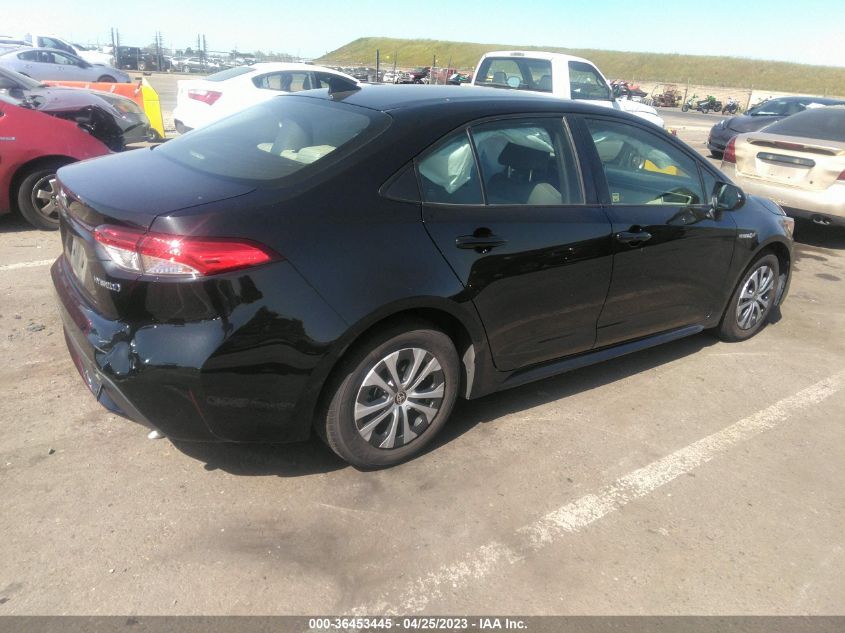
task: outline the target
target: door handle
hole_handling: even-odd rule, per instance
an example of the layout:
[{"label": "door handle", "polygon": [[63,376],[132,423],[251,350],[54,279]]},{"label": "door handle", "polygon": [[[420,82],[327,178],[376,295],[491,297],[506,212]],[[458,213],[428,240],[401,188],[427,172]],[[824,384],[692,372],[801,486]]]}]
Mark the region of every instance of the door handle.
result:
[{"label": "door handle", "polygon": [[486,234],[484,235],[472,235],[460,236],[456,238],[455,243],[458,248],[465,249],[474,249],[480,252],[486,252],[493,248],[504,245],[508,241],[493,234]]},{"label": "door handle", "polygon": [[617,241],[628,244],[630,246],[634,246],[647,241],[652,238],[652,234],[646,231],[640,231],[634,232],[628,231],[624,231],[616,234]]}]

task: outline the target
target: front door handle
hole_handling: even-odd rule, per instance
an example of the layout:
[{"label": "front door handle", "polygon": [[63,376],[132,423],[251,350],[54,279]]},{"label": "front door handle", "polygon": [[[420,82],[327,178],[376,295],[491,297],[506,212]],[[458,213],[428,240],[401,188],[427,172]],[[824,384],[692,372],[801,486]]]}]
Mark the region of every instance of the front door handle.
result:
[{"label": "front door handle", "polygon": [[483,253],[488,251],[493,248],[504,245],[508,241],[493,234],[482,234],[480,235],[472,235],[460,236],[456,238],[455,243],[458,248],[465,249],[472,249]]},{"label": "front door handle", "polygon": [[617,241],[627,244],[632,247],[649,240],[652,236],[652,234],[646,231],[640,231],[634,232],[628,231],[624,231],[616,234]]}]

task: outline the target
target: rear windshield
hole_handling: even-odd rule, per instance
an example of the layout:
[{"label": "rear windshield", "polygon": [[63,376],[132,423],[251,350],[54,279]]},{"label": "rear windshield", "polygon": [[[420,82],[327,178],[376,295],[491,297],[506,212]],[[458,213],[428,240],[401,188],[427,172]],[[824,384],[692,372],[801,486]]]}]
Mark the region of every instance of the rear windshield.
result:
[{"label": "rear windshield", "polygon": [[178,163],[205,173],[254,182],[279,180],[305,170],[316,173],[356,151],[387,128],[391,120],[386,114],[365,108],[318,99],[291,96],[275,98],[161,145],[155,150]]},{"label": "rear windshield", "polygon": [[222,81],[255,71],[255,68],[246,66],[240,66],[223,70],[205,77],[205,81]]},{"label": "rear windshield", "polygon": [[544,92],[552,92],[552,69],[550,60],[516,57],[487,57],[481,64],[477,74],[476,85],[503,88]]},{"label": "rear windshield", "polygon": [[835,106],[811,108],[765,127],[764,131],[768,133],[805,138],[845,142],[845,107]]}]

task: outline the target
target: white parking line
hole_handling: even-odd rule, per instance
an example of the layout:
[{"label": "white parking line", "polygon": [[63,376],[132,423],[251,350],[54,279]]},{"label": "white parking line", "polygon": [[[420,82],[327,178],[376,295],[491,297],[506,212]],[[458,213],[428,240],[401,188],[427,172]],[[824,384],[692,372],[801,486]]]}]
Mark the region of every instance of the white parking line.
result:
[{"label": "white parking line", "polygon": [[25,268],[45,266],[50,265],[55,261],[55,258],[47,260],[42,260],[3,265],[0,265],[0,272],[11,270],[21,269]]},{"label": "white parking line", "polygon": [[566,534],[579,532],[596,521],[717,457],[736,445],[783,423],[793,414],[824,400],[845,387],[845,369],[719,431],[624,476],[595,493],[586,495],[547,514],[536,521],[519,529],[507,539],[511,546],[495,540],[466,554],[458,561],[412,580],[404,586],[385,592],[375,602],[352,609],[354,615],[399,615],[423,611],[431,601],[442,598],[445,592],[451,592],[489,575],[498,567],[506,563],[512,564],[549,545]]}]

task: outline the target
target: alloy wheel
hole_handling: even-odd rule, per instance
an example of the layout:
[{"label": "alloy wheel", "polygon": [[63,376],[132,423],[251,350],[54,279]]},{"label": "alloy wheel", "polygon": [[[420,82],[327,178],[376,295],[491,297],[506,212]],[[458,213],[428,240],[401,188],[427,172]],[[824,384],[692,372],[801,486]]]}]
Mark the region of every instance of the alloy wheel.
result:
[{"label": "alloy wheel", "polygon": [[772,268],[767,265],[763,265],[754,270],[746,280],[740,294],[736,312],[737,325],[743,330],[749,330],[762,321],[770,307],[774,288],[775,274]]},{"label": "alloy wheel", "polygon": [[56,176],[55,174],[49,174],[38,180],[33,187],[30,195],[33,207],[46,219],[52,222],[58,222],[58,208],[57,199],[59,192]]},{"label": "alloy wheel", "polygon": [[367,374],[358,391],[354,406],[354,418],[356,427],[362,438],[372,446],[382,449],[395,449],[406,445],[421,435],[429,427],[441,408],[445,392],[445,376],[440,363],[434,355],[422,348],[406,348],[391,353],[379,361]]}]

